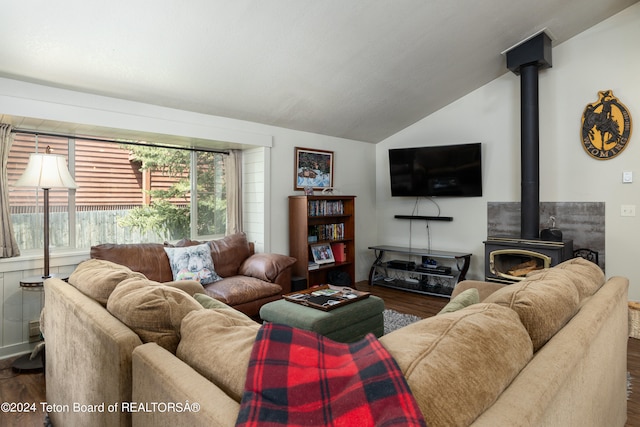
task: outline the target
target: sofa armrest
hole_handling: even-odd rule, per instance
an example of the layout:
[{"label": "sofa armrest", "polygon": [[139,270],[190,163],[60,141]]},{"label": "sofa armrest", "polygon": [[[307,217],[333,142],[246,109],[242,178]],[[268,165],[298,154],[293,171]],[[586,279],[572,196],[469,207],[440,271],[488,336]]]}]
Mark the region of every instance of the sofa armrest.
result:
[{"label": "sofa armrest", "polygon": [[138,404],[154,402],[167,402],[194,405],[199,405],[197,411],[139,411],[132,414],[133,425],[168,425],[179,426],[183,425],[234,426],[240,409],[240,404],[227,395],[219,388],[177,357],[155,343],[148,343],[140,346],[134,351],[132,359],[133,383],[132,400]]},{"label": "sofa armrest", "polygon": [[627,386],[628,302],[629,281],[626,277],[611,277],[595,294],[587,299],[576,315],[543,346],[491,406],[472,423],[473,427],[513,426],[517,425],[538,426],[624,426],[627,415]]},{"label": "sofa armrest", "polygon": [[278,274],[273,283],[280,285],[282,289],[281,295],[287,294],[292,292],[291,284],[292,272],[292,268],[287,268]]},{"label": "sofa armrest", "polygon": [[285,255],[277,254],[258,253],[250,256],[242,263],[237,274],[256,278],[269,282],[275,283],[277,277],[283,272],[291,267],[296,261],[296,259]]},{"label": "sofa armrest", "polygon": [[465,280],[458,283],[455,287],[452,293],[451,297],[452,299],[459,294],[467,289],[474,288],[478,289],[479,294],[481,302],[494,292],[508,285],[499,283],[489,282],[473,280]]},{"label": "sofa armrest", "polygon": [[[45,304],[44,318],[46,326],[46,397],[47,403],[71,408],[74,403],[97,405],[103,403],[107,404],[131,400],[131,355],[134,348],[142,344],[140,338],[96,301],[91,299],[69,284],[57,278],[50,278],[44,282]],[[53,425],[60,426],[84,425],[101,426],[111,425],[126,426],[132,425],[130,412],[116,411],[93,412],[89,411],[55,411],[49,414]]]}]

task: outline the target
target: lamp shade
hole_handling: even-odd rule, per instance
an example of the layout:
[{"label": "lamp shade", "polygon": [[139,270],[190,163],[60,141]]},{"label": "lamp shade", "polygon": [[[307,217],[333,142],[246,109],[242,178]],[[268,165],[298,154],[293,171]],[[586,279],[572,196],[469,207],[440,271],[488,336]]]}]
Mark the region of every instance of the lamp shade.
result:
[{"label": "lamp shade", "polygon": [[15,187],[32,187],[45,189],[58,188],[68,188],[73,189],[78,188],[68,169],[65,157],[61,155],[49,154],[30,154],[29,162],[22,176],[14,184]]}]

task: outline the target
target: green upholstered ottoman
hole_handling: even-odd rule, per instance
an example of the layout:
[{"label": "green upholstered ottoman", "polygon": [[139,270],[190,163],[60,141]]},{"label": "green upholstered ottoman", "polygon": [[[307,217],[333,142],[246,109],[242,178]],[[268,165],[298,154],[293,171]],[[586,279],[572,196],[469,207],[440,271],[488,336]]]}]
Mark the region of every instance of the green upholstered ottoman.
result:
[{"label": "green upholstered ottoman", "polygon": [[384,322],[383,317],[384,303],[381,298],[372,295],[366,298],[329,311],[325,311],[309,307],[282,299],[263,305],[260,310],[260,316],[263,321],[285,324],[293,327],[316,332],[335,341],[344,342],[352,342],[362,339],[367,333],[373,333],[377,338],[384,334]]}]

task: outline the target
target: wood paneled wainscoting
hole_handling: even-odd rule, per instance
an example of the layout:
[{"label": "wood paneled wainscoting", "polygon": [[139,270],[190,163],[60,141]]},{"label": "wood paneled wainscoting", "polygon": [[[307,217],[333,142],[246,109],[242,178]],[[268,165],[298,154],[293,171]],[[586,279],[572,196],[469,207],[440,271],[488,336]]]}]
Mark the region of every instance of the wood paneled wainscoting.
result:
[{"label": "wood paneled wainscoting", "polygon": [[[36,412],[27,411],[20,413],[0,411],[0,426],[9,427],[42,426],[45,415],[41,402],[46,402],[44,373],[26,373],[18,374],[12,371],[10,358],[0,361],[0,402],[11,402],[34,403]],[[409,293],[403,291],[381,287],[370,288],[364,280],[356,285],[357,289],[364,291],[369,291],[383,299],[387,308],[425,318],[437,314],[449,299]],[[626,427],[640,426],[640,339],[629,338],[628,347],[627,368],[632,378],[631,383],[632,394],[628,401],[627,420]]]}]

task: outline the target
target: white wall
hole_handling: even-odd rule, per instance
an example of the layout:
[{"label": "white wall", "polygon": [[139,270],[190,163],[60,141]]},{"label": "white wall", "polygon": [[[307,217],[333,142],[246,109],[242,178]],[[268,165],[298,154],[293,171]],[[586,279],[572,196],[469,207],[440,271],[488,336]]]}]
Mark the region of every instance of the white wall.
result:
[{"label": "white wall", "polygon": [[[244,214],[249,238],[257,244],[255,249],[288,254],[288,196],[294,194],[294,150],[295,146],[332,150],[335,154],[334,184],[345,194],[356,194],[356,231],[358,250],[356,266],[357,280],[365,280],[371,262],[367,247],[376,243],[375,226],[375,147],[371,144],[201,114],[47,87],[8,79],[0,78],[0,115],[17,116],[111,128],[174,135],[183,137],[236,142],[248,147],[244,161],[246,168],[244,179],[247,185],[244,195],[249,202]],[[28,321],[38,319],[40,298],[37,294],[27,293],[19,288],[19,278],[42,274],[42,258],[40,254],[0,260],[1,324],[0,357],[28,350]],[[53,272],[71,272],[80,261],[89,257],[85,251],[74,252],[72,260],[53,251],[51,259]]]},{"label": "white wall", "polygon": [[268,216],[269,211],[268,207],[268,200],[265,200],[265,192],[267,185],[267,173],[269,162],[268,154],[269,148],[265,147],[259,147],[251,149],[243,150],[242,156],[243,188],[242,200],[243,216],[243,230],[247,235],[249,240],[254,243],[256,252],[269,252],[265,245],[270,242],[267,235],[265,234],[266,228],[265,224],[268,224],[270,220]]},{"label": "white wall", "polygon": [[[29,344],[29,332],[28,325],[30,321],[39,320],[41,309],[44,303],[44,294],[41,289],[20,288],[19,284],[20,280],[42,275],[43,271],[43,262],[42,255],[28,255],[15,258],[0,260],[0,294],[1,298],[0,313],[0,359],[22,353],[31,350],[35,344]],[[88,253],[79,253],[59,253],[51,257],[50,273],[70,274],[80,262],[88,257]]]},{"label": "white wall", "polygon": [[[356,194],[356,280],[365,280],[373,257],[367,246],[381,243],[408,245],[410,236],[414,247],[426,247],[430,234],[432,248],[473,252],[470,278],[483,278],[483,241],[486,237],[487,201],[518,201],[520,196],[519,141],[519,79],[509,73],[377,145],[137,103],[67,91],[0,78],[0,114],[13,115],[214,140],[235,141],[261,148],[251,153],[265,159],[264,192],[264,231],[257,243],[272,252],[288,253],[288,220],[287,197],[293,194],[294,146],[335,151],[335,186],[344,194]],[[606,201],[606,232],[607,276],[622,275],[631,278],[630,299],[640,300],[640,273],[633,267],[639,243],[640,224],[638,217],[620,217],[620,204],[640,204],[640,167],[640,136],[632,135],[629,147],[615,160],[594,161],[581,148],[579,135],[580,117],[585,105],[595,101],[599,90],[611,89],[629,109],[633,118],[640,120],[640,53],[634,43],[640,39],[640,3],[553,49],[554,68],[541,72],[540,81],[542,178],[541,201]],[[475,141],[484,142],[484,198],[438,200],[444,216],[454,216],[454,222],[431,222],[428,234],[424,223],[412,223],[393,219],[394,214],[411,214],[414,201],[390,197],[387,148]],[[26,348],[25,326],[34,314],[34,298],[29,294],[26,307],[17,283],[19,278],[41,273],[41,259],[0,260],[0,289],[2,293],[2,341],[0,356]],[[84,255],[72,259],[58,258],[54,254],[51,265],[61,271],[71,271]],[[422,215],[435,215],[434,205],[423,199],[418,206]],[[634,171],[636,180],[633,184],[621,184],[621,173],[626,170]],[[253,218],[261,207],[258,200],[251,214]],[[23,318],[16,321],[18,311]]]},{"label": "white wall", "polygon": [[334,185],[343,195],[356,195],[356,280],[366,280],[373,259],[367,247],[377,244],[375,204],[375,146],[368,143],[288,130],[280,128],[270,128],[274,143],[271,149],[271,185],[268,190],[268,198],[271,203],[271,219],[270,223],[271,248],[273,252],[288,253],[288,196],[303,193],[294,191],[294,147],[314,148],[334,151]]},{"label": "white wall", "polygon": [[[260,182],[253,171],[246,177],[251,186],[264,187],[265,194],[263,207],[258,200],[248,213],[250,222],[256,222],[256,209],[264,208],[265,225],[262,236],[257,236],[256,243],[275,252],[288,253],[288,221],[287,196],[296,194],[293,189],[294,163],[294,146],[331,150],[335,152],[334,185],[344,193],[356,195],[358,245],[365,248],[359,251],[358,258],[366,258],[366,247],[375,243],[375,216],[373,211],[375,192],[375,148],[371,144],[216,116],[212,116],[38,85],[4,78],[0,78],[0,115],[27,117],[107,128],[121,129],[219,141],[235,142],[255,149],[250,151],[251,163],[256,160],[256,154],[264,160],[264,182]],[[358,272],[358,280],[365,278],[368,266],[359,263],[356,267]]]},{"label": "white wall", "polygon": [[[624,204],[640,205],[640,135],[633,133],[627,149],[614,159],[602,161],[592,159],[582,148],[580,136],[580,119],[586,105],[598,100],[598,91],[610,89],[630,111],[633,120],[640,121],[640,51],[637,46],[640,35],[640,4],[636,4],[553,49],[553,68],[540,71],[540,146],[541,166],[540,201],[604,201],[606,205],[606,262],[607,276],[622,275],[630,278],[629,299],[640,300],[640,272],[634,266],[640,246],[640,217],[620,217],[620,206]],[[411,214],[415,200],[390,197],[387,153],[389,148],[471,142],[483,142],[483,174],[484,196],[480,198],[458,199],[437,199],[444,216],[454,216],[454,222],[430,222],[431,248],[473,252],[472,267],[468,277],[480,279],[484,276],[483,241],[486,237],[487,201],[520,201],[520,122],[519,77],[510,72],[384,141],[376,146],[377,177],[376,184],[376,205],[379,243],[409,245],[409,221],[393,220],[393,214]],[[412,242],[414,247],[427,247],[427,233],[424,222],[413,222]],[[435,215],[434,205],[423,199],[419,205],[421,215]],[[634,171],[634,184],[622,184],[622,171]]]}]

